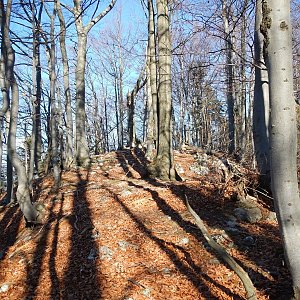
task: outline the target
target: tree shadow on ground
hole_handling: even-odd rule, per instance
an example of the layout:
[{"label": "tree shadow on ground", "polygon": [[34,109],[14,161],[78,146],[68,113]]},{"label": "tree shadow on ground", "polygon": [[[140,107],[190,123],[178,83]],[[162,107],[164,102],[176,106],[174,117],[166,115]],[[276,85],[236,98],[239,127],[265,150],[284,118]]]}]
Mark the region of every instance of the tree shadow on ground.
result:
[{"label": "tree shadow on ground", "polygon": [[[175,184],[170,186],[172,193],[181,199],[185,204],[185,195],[187,196],[192,207],[205,223],[211,228],[216,227],[224,230],[234,243],[234,247],[248,259],[274,278],[274,281],[261,272],[254,268],[245,266],[241,261],[237,261],[248,273],[254,284],[258,290],[264,290],[269,295],[270,299],[285,299],[292,295],[292,291],[290,275],[287,268],[281,266],[284,259],[282,243],[279,238],[280,234],[277,228],[261,223],[257,223],[258,230],[254,233],[249,230],[244,222],[239,223],[245,226],[239,226],[237,232],[229,231],[227,226],[228,216],[231,215],[235,207],[235,201],[228,201],[225,205],[220,196],[220,192],[217,187],[210,193],[203,195],[200,189],[191,188],[187,185]],[[170,206],[165,202],[160,202],[160,207],[167,212],[170,210]],[[250,236],[255,240],[254,245],[248,245],[243,241]],[[272,237],[270,233],[278,238]],[[270,252],[266,253],[267,248]],[[281,286],[277,285],[281,282]]]},{"label": "tree shadow on ground", "polygon": [[[271,280],[259,271],[250,267],[244,266],[242,262],[237,261],[247,272],[258,290],[265,290],[265,293],[272,299],[285,299],[292,295],[291,280],[288,270],[282,266],[283,256],[282,245],[279,239],[275,239],[269,235],[272,229],[274,236],[279,236],[278,230],[265,224],[256,224],[259,228],[259,233],[255,234],[249,231],[244,225],[238,233],[226,232],[233,242],[237,250],[244,254],[245,257],[271,275],[275,280]],[[195,188],[189,187],[187,183],[179,184],[170,182],[166,184],[175,196],[185,203],[185,195],[187,196],[193,208],[210,228],[217,227],[221,229],[226,228],[226,221],[228,221],[228,215],[232,215],[232,212],[235,207],[234,201],[225,204],[222,196],[224,191],[215,185],[214,190],[203,194],[199,184],[199,188]],[[187,221],[163,199],[160,197],[156,191],[130,182],[129,185],[142,189],[151,193],[152,197],[156,202],[158,206],[164,214],[169,216],[183,229],[198,239],[200,243],[205,243],[198,229],[194,229],[193,223]],[[134,161],[135,167],[137,171],[145,169],[146,167],[145,163],[132,156],[131,152],[127,151],[126,158],[123,162],[122,166],[125,171],[127,167],[126,161]],[[151,179],[145,179],[150,184],[157,187],[167,187],[164,183]],[[255,245],[249,246],[244,244],[243,239],[248,236],[252,236],[255,241]],[[272,249],[272,253],[265,253],[265,249]],[[281,283],[280,287],[277,283]]]},{"label": "tree shadow on ground", "polygon": [[71,247],[68,260],[68,265],[64,275],[63,282],[64,288],[61,295],[61,299],[101,299],[101,287],[100,282],[97,276],[97,268],[95,259],[89,259],[91,251],[97,251],[97,246],[92,237],[94,225],[93,224],[91,214],[87,200],[86,192],[89,179],[90,168],[86,171],[78,169],[77,172],[77,184],[76,189],[73,195],[74,200],[72,214],[72,230],[70,240],[71,238]]},{"label": "tree shadow on ground", "polygon": [[142,150],[138,148],[135,148],[131,150],[127,150],[118,151],[116,152],[117,158],[120,164],[123,169],[126,176],[130,178],[134,177],[134,176],[130,169],[131,168],[140,175],[141,178],[146,178],[148,175],[148,171],[146,167],[146,166],[148,162],[146,158],[145,159],[144,154]]},{"label": "tree shadow on ground", "polygon": [[19,227],[21,225],[23,218],[22,212],[20,210],[18,205],[14,204],[13,206],[5,207],[3,208],[6,210],[5,214],[1,220],[0,223],[0,262],[6,257],[6,253],[9,248],[9,247],[13,246],[16,241]]},{"label": "tree shadow on ground", "polygon": [[[63,216],[63,207],[65,200],[65,196],[63,192],[60,198],[59,194],[52,200],[48,218],[39,237],[32,260],[26,262],[27,268],[27,272],[26,287],[27,287],[25,299],[35,299],[41,280],[41,274],[46,271],[41,268],[46,265],[43,262],[45,258],[48,244],[51,244],[48,262],[48,270],[51,283],[50,292],[51,299],[101,299],[101,294],[100,287],[97,275],[95,260],[88,260],[90,250],[96,248],[95,242],[92,238],[92,232],[93,226],[86,196],[86,188],[89,178],[89,171],[77,170],[77,181],[76,188],[73,194],[73,207],[71,215]],[[60,222],[62,218],[66,219],[71,228],[70,243],[71,245],[69,251],[64,255],[68,256],[68,263],[65,269],[63,277],[59,276],[56,267],[56,259],[58,251],[63,253],[64,249],[58,249],[59,240]],[[57,204],[59,205],[57,214],[53,211]],[[48,241],[52,237],[51,242]]]},{"label": "tree shadow on ground", "polygon": [[39,285],[39,282],[42,271],[43,260],[46,252],[46,247],[51,228],[51,223],[55,216],[53,212],[54,207],[55,203],[53,200],[50,210],[48,219],[44,227],[38,240],[36,248],[35,248],[33,257],[30,261],[26,258],[25,262],[26,264],[27,277],[26,280],[26,295],[23,299],[29,300],[34,299],[36,295],[37,289]]},{"label": "tree shadow on ground", "polygon": [[[214,280],[201,269],[201,267],[196,264],[191,257],[188,251],[181,247],[170,242],[166,242],[166,241],[154,235],[151,231],[138,216],[136,216],[122,200],[111,190],[107,189],[114,197],[116,201],[136,225],[140,231],[153,241],[154,241],[159,248],[165,253],[176,267],[178,271],[182,273],[194,286],[198,290],[201,295],[205,296],[206,299],[216,299],[216,295],[212,294],[209,287],[205,282],[206,280],[217,287],[225,293],[230,296],[237,300],[243,299],[237,295],[232,293],[231,291]],[[172,248],[175,248],[183,253],[184,259],[180,258]]]}]

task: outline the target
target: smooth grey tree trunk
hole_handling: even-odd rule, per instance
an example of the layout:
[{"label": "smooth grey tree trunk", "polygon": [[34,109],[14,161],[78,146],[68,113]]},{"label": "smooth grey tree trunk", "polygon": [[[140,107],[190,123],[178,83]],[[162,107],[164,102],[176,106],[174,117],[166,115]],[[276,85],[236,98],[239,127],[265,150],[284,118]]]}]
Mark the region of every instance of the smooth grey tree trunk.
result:
[{"label": "smooth grey tree trunk", "polygon": [[32,109],[33,107],[32,118],[32,130],[30,148],[30,156],[28,172],[28,177],[30,189],[32,190],[32,185],[34,173],[40,174],[42,170],[41,165],[42,140],[41,133],[41,100],[42,92],[41,69],[40,52],[41,20],[43,9],[43,4],[42,2],[38,10],[34,1],[31,5],[26,5],[23,0],[21,0],[21,4],[28,21],[31,23],[33,40],[32,45],[32,89],[30,86],[29,91],[31,95]]},{"label": "smooth grey tree trunk", "polygon": [[222,7],[223,13],[222,11],[224,30],[225,35],[226,51],[226,66],[227,88],[227,103],[228,125],[228,132],[229,144],[228,149],[229,153],[233,153],[236,149],[235,140],[236,139],[235,134],[235,127],[234,106],[235,100],[234,77],[233,54],[233,50],[232,33],[229,28],[228,11],[228,7],[227,0],[222,0]]},{"label": "smooth grey tree trunk", "polygon": [[145,69],[143,69],[140,74],[132,91],[127,93],[127,98],[128,118],[128,146],[131,147],[135,147],[136,145],[136,141],[135,122],[134,118],[135,110],[135,98],[140,89],[144,88],[143,87],[146,83],[147,79],[144,79],[144,74]]},{"label": "smooth grey tree trunk", "polygon": [[88,166],[90,161],[89,155],[89,151],[86,136],[86,121],[85,98],[85,79],[86,57],[86,50],[88,33],[92,28],[97,23],[112,9],[116,2],[116,0],[112,0],[105,10],[103,11],[94,18],[85,26],[83,24],[83,15],[82,4],[80,0],[73,0],[74,4],[73,13],[74,15],[78,41],[75,77],[76,87],[76,118],[75,122],[76,126],[75,145],[76,149],[76,159],[77,165],[82,166]]},{"label": "smooth grey tree trunk", "polygon": [[263,18],[262,13],[262,0],[256,0],[255,23],[254,41],[255,61],[255,84],[254,89],[253,112],[253,136],[255,155],[258,169],[261,176],[262,185],[270,186],[270,169],[269,146],[269,116],[270,112],[269,95],[269,86],[268,71],[266,65],[263,50],[264,46],[264,37],[261,31],[261,26]]},{"label": "smooth grey tree trunk", "polygon": [[54,9],[52,15],[49,15],[51,21],[50,30],[50,49],[48,49],[49,53],[50,87],[50,92],[51,114],[50,118],[51,136],[51,164],[53,169],[54,183],[54,188],[57,189],[60,184],[60,176],[61,172],[60,167],[60,162],[58,146],[58,130],[57,126],[59,122],[58,119],[58,114],[56,104],[56,96],[55,98],[56,90],[56,77],[55,64],[56,60],[55,45],[55,25],[56,9],[56,5]]},{"label": "smooth grey tree trunk", "polygon": [[157,148],[158,121],[157,110],[158,95],[157,94],[157,65],[156,58],[157,60],[156,49],[156,43],[155,24],[154,13],[153,0],[148,0],[148,38],[147,55],[148,81],[148,92],[147,115],[147,135],[146,139],[147,149],[147,157],[152,158],[153,156],[153,150]]},{"label": "smooth grey tree trunk", "polygon": [[[7,47],[7,40],[9,36],[10,13],[11,7],[7,5],[8,11],[6,15],[3,2],[0,3],[1,7],[0,13],[1,21],[1,32],[2,36],[1,45],[0,85],[2,93],[2,107],[0,112],[1,124],[5,123],[4,129],[7,137],[9,132],[10,116],[10,108],[9,110],[10,102],[10,84],[9,79],[11,75],[11,69],[10,65],[11,63],[9,50]],[[6,191],[7,193],[6,198],[6,202],[9,203],[13,201],[13,169],[10,157],[7,149],[6,166]]]},{"label": "smooth grey tree trunk", "polygon": [[11,0],[7,0],[6,13],[5,12],[3,0],[0,0],[0,8],[2,12],[2,16],[5,17],[5,22],[0,25],[5,27],[3,31],[5,35],[1,36],[4,41],[3,45],[7,54],[7,58],[5,62],[6,66],[6,74],[5,72],[7,82],[9,82],[10,88],[6,91],[9,98],[9,91],[11,91],[11,103],[10,118],[8,142],[8,154],[17,174],[18,185],[16,195],[21,210],[28,222],[36,222],[38,217],[38,212],[31,201],[29,185],[25,166],[16,153],[16,140],[17,124],[19,104],[19,90],[14,73],[15,55],[9,36],[10,16],[12,4]]},{"label": "smooth grey tree trunk", "polygon": [[300,299],[300,202],[298,189],[297,166],[297,135],[295,101],[293,93],[292,39],[292,29],[290,17],[290,1],[273,0],[263,1],[263,17],[261,29],[264,28],[264,47],[269,74],[270,106],[271,107],[270,128],[271,172],[272,189],[273,193],[274,201],[284,245],[286,259],[293,281],[294,293],[295,299]]},{"label": "smooth grey tree trunk", "polygon": [[171,42],[169,16],[169,0],[156,0],[158,18],[157,20],[158,42],[158,72],[159,76],[158,87],[158,139],[157,154],[155,164],[156,177],[157,177],[163,180],[171,180],[175,179],[175,174],[172,141],[172,109],[171,86]]},{"label": "smooth grey tree trunk", "polygon": [[73,162],[74,145],[73,141],[74,139],[73,134],[74,136],[73,129],[73,119],[71,103],[71,95],[69,79],[69,66],[67,50],[66,45],[66,25],[64,17],[61,8],[60,1],[56,0],[56,4],[57,14],[59,19],[60,25],[60,34],[59,38],[60,44],[60,49],[62,57],[63,71],[63,79],[65,102],[66,124],[66,143],[65,160],[63,164],[64,168],[68,170],[71,166]]}]

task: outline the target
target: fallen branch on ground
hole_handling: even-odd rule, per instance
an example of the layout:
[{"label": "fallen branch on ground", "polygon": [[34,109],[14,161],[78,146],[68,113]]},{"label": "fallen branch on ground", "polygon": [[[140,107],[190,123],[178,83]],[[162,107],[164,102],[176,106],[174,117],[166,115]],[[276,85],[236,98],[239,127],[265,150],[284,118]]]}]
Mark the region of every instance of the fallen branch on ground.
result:
[{"label": "fallen branch on ground", "polygon": [[209,245],[226,264],[238,275],[242,282],[246,291],[248,300],[257,300],[256,294],[256,290],[250,278],[247,273],[234,259],[226,250],[223,246],[219,245],[216,241],[215,242],[209,233],[204,223],[200,217],[192,208],[189,203],[186,195],[185,194],[187,208],[188,210],[194,218],[197,225]]}]

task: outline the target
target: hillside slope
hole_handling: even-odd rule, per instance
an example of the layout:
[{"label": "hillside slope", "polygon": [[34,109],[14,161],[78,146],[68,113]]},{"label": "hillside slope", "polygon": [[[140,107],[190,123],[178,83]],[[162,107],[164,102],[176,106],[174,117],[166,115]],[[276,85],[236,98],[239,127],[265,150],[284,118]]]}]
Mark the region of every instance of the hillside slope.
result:
[{"label": "hillside slope", "polygon": [[89,170],[79,169],[63,173],[61,187],[57,193],[51,190],[53,181],[50,175],[37,183],[35,197],[37,201],[44,204],[48,210],[44,225],[27,229],[18,206],[0,207],[0,299],[119,299],[125,300],[160,299],[245,299],[244,288],[238,277],[218,260],[195,225],[193,219],[187,211],[184,200],[186,195],[194,208],[208,227],[210,232],[248,272],[258,292],[258,299],[287,299],[291,292],[290,278],[283,262],[283,253],[276,221],[269,218],[271,206],[258,200],[257,205],[262,213],[262,219],[254,223],[239,220],[234,215],[237,203],[233,178],[226,179],[218,166],[210,156],[175,152],[176,167],[184,181],[168,183],[147,179],[142,151],[123,150],[95,157]]}]

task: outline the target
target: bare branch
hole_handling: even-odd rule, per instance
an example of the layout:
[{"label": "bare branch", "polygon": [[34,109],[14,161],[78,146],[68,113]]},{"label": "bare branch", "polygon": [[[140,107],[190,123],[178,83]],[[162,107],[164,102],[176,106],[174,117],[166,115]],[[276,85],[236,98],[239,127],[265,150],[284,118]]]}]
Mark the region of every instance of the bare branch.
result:
[{"label": "bare branch", "polygon": [[197,225],[209,245],[226,264],[237,274],[243,283],[245,289],[247,294],[247,299],[252,300],[257,300],[256,294],[256,290],[250,278],[247,273],[234,259],[226,250],[223,246],[219,245],[211,236],[208,231],[204,223],[200,217],[192,208],[189,203],[187,196],[185,194],[187,208],[188,210],[194,218]]}]

